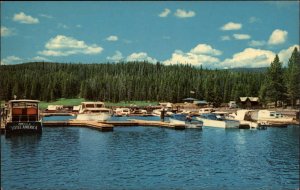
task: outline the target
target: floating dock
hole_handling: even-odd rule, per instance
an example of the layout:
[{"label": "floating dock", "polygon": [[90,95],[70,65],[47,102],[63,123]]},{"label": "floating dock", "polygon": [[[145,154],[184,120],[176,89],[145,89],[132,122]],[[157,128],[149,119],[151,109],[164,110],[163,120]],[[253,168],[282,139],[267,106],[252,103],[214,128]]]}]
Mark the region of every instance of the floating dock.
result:
[{"label": "floating dock", "polygon": [[155,121],[137,120],[121,121],[89,121],[73,120],[70,120],[66,121],[44,121],[43,124],[44,127],[61,127],[74,126],[87,127],[97,129],[103,131],[113,131],[113,127],[118,126],[146,126],[163,127],[177,130],[181,130],[185,129],[185,125],[171,125],[171,124],[167,122]]},{"label": "floating dock", "polygon": [[179,124],[173,125],[175,124],[171,124],[168,122],[154,121],[142,120],[130,120],[126,121],[107,121],[102,123],[109,124],[110,124],[114,126],[146,126],[170,128],[170,129],[181,130],[185,129],[185,125]]},{"label": "floating dock", "polygon": [[44,121],[43,124],[44,127],[68,127],[72,126],[83,127],[87,127],[99,130],[103,132],[109,131],[113,131],[113,125],[102,123],[100,123],[96,121],[89,121],[73,120],[70,120],[66,121]]}]

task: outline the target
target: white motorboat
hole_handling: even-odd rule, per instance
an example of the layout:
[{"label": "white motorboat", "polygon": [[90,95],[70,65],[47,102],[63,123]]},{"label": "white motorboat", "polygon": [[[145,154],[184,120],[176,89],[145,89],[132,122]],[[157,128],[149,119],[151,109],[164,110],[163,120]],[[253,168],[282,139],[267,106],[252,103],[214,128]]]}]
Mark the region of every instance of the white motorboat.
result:
[{"label": "white motorboat", "polygon": [[111,110],[107,108],[105,108],[105,106],[103,102],[82,102],[79,109],[79,112],[76,119],[79,120],[86,120],[103,121],[108,120],[111,116]]},{"label": "white motorboat", "polygon": [[172,124],[175,125],[184,125],[186,129],[187,128],[202,129],[203,123],[202,121],[199,121],[192,118],[188,115],[184,114],[175,114],[173,115],[169,118],[169,119],[171,126]]},{"label": "white motorboat", "polygon": [[285,117],[280,113],[275,111],[265,110],[259,110],[257,114],[257,118],[258,122],[268,122],[285,123],[292,122],[293,120],[293,118],[291,117]]},{"label": "white motorboat", "polygon": [[220,117],[216,114],[212,113],[205,113],[207,114],[202,114],[198,117],[195,118],[203,122],[203,126],[213,127],[224,128],[239,128],[239,122],[234,120],[230,120],[224,119]]},{"label": "white motorboat", "polygon": [[[161,116],[161,111],[162,113],[163,109],[156,109],[152,111],[152,115],[157,116]],[[172,112],[165,110],[165,116],[168,117],[174,114],[172,113],[174,112]]]},{"label": "white motorboat", "polygon": [[199,110],[199,113],[200,115],[214,112],[215,110],[212,108],[203,108]]},{"label": "white motorboat", "polygon": [[131,113],[129,108],[116,108],[115,112],[115,116],[129,116],[130,114]]},{"label": "white motorboat", "polygon": [[232,114],[230,114],[228,118],[231,119],[236,120],[240,122],[240,128],[253,129],[266,129],[266,125],[259,123],[252,118],[251,116],[254,111],[255,110],[237,110],[237,112]]}]

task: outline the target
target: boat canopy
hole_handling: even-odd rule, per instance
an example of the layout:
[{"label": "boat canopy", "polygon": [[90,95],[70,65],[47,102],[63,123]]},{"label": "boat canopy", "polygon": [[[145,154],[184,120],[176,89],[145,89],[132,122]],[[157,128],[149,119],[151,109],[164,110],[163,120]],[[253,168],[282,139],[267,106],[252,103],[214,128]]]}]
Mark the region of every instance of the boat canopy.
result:
[{"label": "boat canopy", "polygon": [[9,103],[13,103],[26,102],[34,103],[38,103],[41,101],[37,100],[24,99],[21,99],[17,100],[10,100]]}]

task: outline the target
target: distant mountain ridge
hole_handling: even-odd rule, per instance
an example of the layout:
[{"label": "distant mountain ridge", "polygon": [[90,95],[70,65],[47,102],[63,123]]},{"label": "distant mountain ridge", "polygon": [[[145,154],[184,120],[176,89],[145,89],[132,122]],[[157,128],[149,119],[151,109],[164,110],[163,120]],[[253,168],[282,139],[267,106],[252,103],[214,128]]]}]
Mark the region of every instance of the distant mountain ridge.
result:
[{"label": "distant mountain ridge", "polygon": [[228,70],[236,72],[266,72],[268,68],[268,67],[251,68],[241,68],[243,67],[239,68],[225,69],[223,70]]}]

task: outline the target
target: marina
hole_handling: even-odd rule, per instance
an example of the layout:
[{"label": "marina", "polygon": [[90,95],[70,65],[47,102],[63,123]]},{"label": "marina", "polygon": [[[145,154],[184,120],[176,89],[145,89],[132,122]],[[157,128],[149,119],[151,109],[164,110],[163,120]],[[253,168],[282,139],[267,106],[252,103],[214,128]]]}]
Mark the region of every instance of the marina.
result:
[{"label": "marina", "polygon": [[73,120],[70,120],[66,121],[46,121],[42,124],[46,127],[70,127],[74,126],[87,127],[95,129],[98,129],[105,132],[108,131],[113,131],[113,127],[120,126],[135,126],[133,127],[140,126],[145,126],[162,127],[179,130],[185,129],[185,125],[179,124],[171,124],[166,122],[154,121],[139,120],[121,121],[93,121]]},{"label": "marina", "polygon": [[1,5],[0,119],[1,161],[0,190],[80,190],[218,190],[266,190],[275,189],[300,190],[300,151],[300,67],[299,24],[299,13],[300,1],[266,3],[261,1],[225,2],[206,1],[134,2],[105,1],[101,2],[56,2],[34,3],[26,1],[15,2],[3,1]]}]

